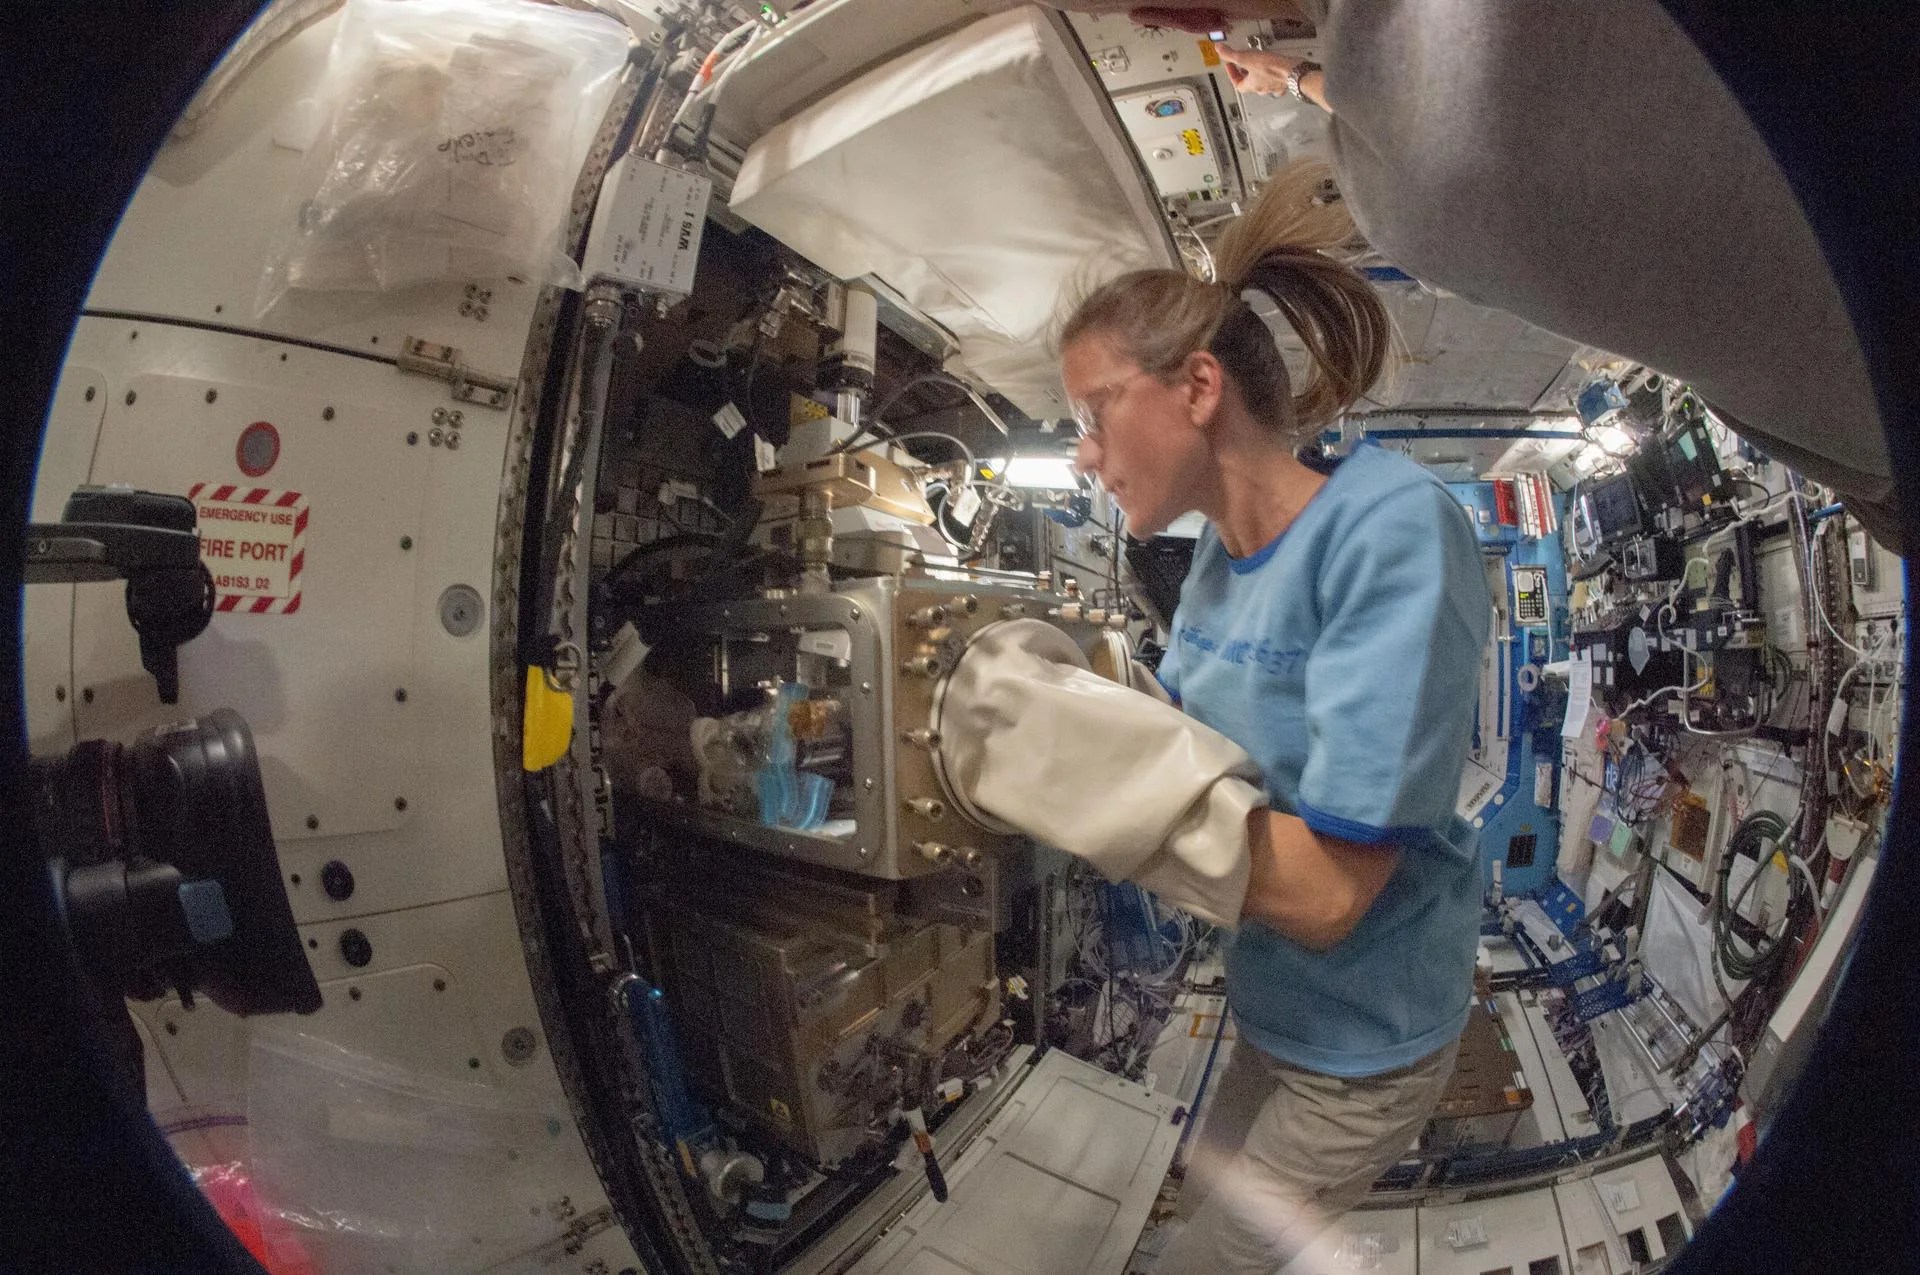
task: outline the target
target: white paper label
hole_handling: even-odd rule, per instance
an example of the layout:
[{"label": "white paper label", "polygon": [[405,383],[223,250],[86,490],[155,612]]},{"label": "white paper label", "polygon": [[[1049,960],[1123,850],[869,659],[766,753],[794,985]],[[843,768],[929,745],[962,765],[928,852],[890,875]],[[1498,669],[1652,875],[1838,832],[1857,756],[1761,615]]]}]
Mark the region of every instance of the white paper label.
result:
[{"label": "white paper label", "polygon": [[776,470],[779,466],[778,452],[776,448],[756,433],[753,438],[756,467],[757,472],[764,474]]},{"label": "white paper label", "polygon": [[737,436],[746,426],[747,422],[743,415],[732,402],[727,402],[711,418],[724,437],[730,440]]},{"label": "white paper label", "polygon": [[952,513],[955,520],[964,525],[970,525],[980,509],[982,501],[976,486],[969,484],[961,489],[952,506]]}]

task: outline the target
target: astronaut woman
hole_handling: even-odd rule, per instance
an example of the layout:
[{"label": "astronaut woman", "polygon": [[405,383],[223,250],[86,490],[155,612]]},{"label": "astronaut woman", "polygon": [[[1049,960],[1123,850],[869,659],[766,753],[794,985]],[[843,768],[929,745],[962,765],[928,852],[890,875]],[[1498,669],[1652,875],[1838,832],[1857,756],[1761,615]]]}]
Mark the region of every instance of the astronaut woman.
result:
[{"label": "astronaut woman", "polygon": [[[1470,732],[1490,608],[1475,534],[1461,507],[1433,475],[1398,454],[1364,445],[1327,473],[1295,456],[1371,388],[1388,360],[1392,324],[1380,300],[1361,274],[1327,254],[1352,232],[1339,199],[1305,168],[1275,180],[1220,244],[1215,284],[1170,269],[1128,273],[1093,292],[1074,311],[1061,336],[1063,378],[1081,430],[1078,460],[1124,510],[1130,535],[1153,536],[1190,509],[1206,517],[1158,678],[1181,710],[1246,750],[1268,805],[1246,814],[1247,887],[1228,961],[1228,996],[1240,1040],[1221,1076],[1182,1198],[1188,1222],[1157,1271],[1271,1273],[1362,1196],[1379,1173],[1409,1151],[1450,1075],[1469,1006],[1481,899],[1474,833],[1453,812]],[[1305,343],[1308,364],[1297,384],[1252,298]]]}]

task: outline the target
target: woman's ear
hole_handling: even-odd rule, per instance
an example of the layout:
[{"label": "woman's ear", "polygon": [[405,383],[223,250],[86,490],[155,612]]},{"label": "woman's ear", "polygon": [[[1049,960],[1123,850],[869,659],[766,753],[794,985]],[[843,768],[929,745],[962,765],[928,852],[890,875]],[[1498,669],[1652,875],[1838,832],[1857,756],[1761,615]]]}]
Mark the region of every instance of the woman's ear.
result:
[{"label": "woman's ear", "polygon": [[1223,402],[1231,391],[1224,366],[1212,351],[1202,350],[1189,355],[1182,366],[1186,376],[1186,404],[1191,424],[1205,432],[1211,432],[1218,420]]}]

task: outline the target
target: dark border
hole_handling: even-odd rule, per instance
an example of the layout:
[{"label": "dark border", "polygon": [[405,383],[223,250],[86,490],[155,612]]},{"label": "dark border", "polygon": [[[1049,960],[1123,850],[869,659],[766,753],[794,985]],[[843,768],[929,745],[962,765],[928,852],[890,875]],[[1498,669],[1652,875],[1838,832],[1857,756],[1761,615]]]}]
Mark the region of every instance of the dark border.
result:
[{"label": "dark border", "polygon": [[[6,365],[0,380],[0,559],[17,582],[40,437],[71,334],[104,248],[152,157],[199,83],[254,16],[260,0],[23,0],[0,13],[10,69],[0,80],[0,114],[15,130],[1,150],[0,308]],[[257,1273],[261,1270],[201,1197],[145,1110],[145,1098],[116,1075],[100,1035],[93,999],[59,927],[45,862],[32,840],[24,788],[25,733],[16,655],[0,692],[6,732],[0,803],[7,843],[0,855],[0,963],[10,995],[0,1022],[0,1155],[0,1270],[17,1271]],[[21,650],[20,593],[8,591],[0,633],[8,651]]]},{"label": "dark border", "polygon": [[[110,233],[168,128],[207,71],[255,13],[258,0],[25,0],[4,14],[13,67],[0,88],[11,140],[1,152],[0,297],[7,351],[0,405],[0,562],[18,563],[40,433],[74,322]],[[0,1115],[8,1128],[0,1174],[0,1268],[27,1270],[258,1272],[193,1189],[139,1101],[114,1080],[85,989],[54,920],[51,891],[24,830],[24,721],[17,676],[0,690],[9,735],[0,792],[13,841],[0,856],[0,963],[11,991],[0,1052]],[[1829,256],[1873,369],[1896,474],[1920,471],[1920,242],[1910,217],[1920,202],[1920,5],[1852,0],[1816,8],[1773,1],[1661,0],[1724,77],[1776,151]],[[1907,717],[1886,853],[1851,961],[1802,1085],[1781,1113],[1752,1165],[1672,1271],[1909,1270],[1920,1233],[1920,1089],[1911,1071],[1920,1038],[1920,948],[1904,930],[1920,899],[1920,782],[1909,757],[1914,722]],[[19,594],[9,595],[0,638],[20,650]],[[1903,500],[1906,543],[1920,545],[1920,509]]]}]

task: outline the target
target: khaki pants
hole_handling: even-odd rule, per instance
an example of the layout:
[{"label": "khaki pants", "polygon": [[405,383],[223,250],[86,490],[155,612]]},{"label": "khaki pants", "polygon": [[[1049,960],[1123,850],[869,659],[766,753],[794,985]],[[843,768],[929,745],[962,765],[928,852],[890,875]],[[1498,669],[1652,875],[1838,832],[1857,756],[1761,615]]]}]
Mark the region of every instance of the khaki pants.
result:
[{"label": "khaki pants", "polygon": [[1439,1100],[1456,1063],[1458,1040],[1404,1068],[1370,1077],[1338,1078],[1280,1063],[1242,1039],[1222,1073],[1180,1196],[1179,1212],[1190,1220],[1153,1269],[1155,1275],[1272,1275],[1364,1196],[1380,1173],[1407,1154]]}]

